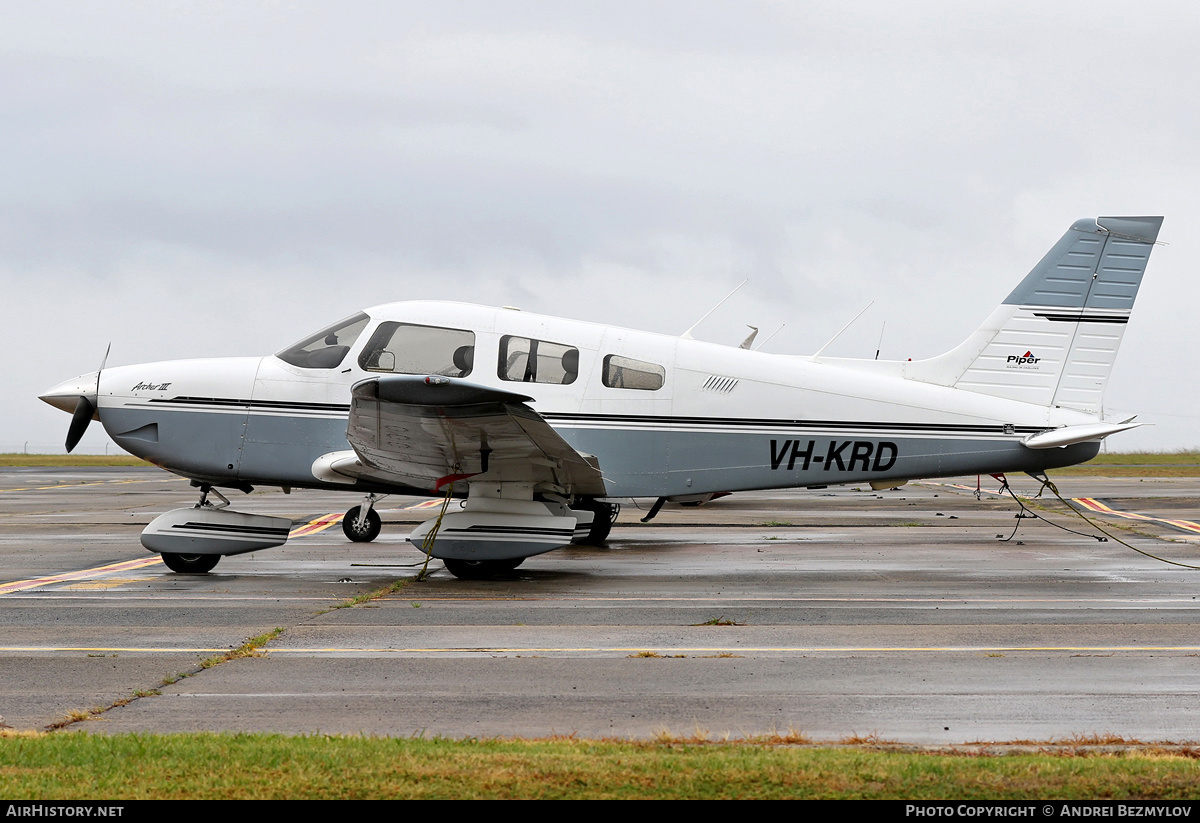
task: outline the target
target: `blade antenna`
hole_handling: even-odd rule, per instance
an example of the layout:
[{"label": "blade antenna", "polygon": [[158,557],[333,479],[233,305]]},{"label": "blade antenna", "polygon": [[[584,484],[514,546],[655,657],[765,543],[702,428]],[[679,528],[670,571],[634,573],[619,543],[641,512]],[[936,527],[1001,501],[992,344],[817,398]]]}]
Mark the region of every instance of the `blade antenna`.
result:
[{"label": "blade antenna", "polygon": [[855,321],[873,305],[874,301],[872,301],[859,312],[840,330],[824,345],[808,359],[815,361],[821,354],[828,347],[840,337]]},{"label": "blade antenna", "polygon": [[683,333],[679,336],[684,339],[693,339],[691,332],[698,326],[731,297],[743,286],[749,281],[745,279],[727,295],[711,309]]},{"label": "blade antenna", "polygon": [[754,350],[760,350],[777,334],[788,324],[786,322],[782,324],[773,332],[755,346],[754,345]]}]

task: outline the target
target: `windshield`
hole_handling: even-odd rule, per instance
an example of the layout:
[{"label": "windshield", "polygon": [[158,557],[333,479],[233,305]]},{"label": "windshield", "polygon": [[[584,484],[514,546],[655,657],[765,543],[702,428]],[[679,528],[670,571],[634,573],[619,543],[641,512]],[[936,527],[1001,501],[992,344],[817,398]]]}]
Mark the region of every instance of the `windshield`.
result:
[{"label": "windshield", "polygon": [[333,369],[341,364],[349,350],[369,321],[369,317],[363,312],[340,321],[308,337],[275,355],[285,362],[301,368],[324,369]]}]

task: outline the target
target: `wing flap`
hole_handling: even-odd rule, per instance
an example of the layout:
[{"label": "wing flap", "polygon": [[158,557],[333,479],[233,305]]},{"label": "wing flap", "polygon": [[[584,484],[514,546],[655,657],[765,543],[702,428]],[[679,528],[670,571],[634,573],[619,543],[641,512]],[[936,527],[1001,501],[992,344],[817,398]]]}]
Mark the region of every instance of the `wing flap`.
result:
[{"label": "wing flap", "polygon": [[595,458],[577,452],[534,410],[525,404],[533,398],[451,378],[402,375],[390,375],[361,381],[353,386],[347,438],[363,463],[405,484],[436,491],[451,478],[525,484],[569,494],[602,496],[606,490]]}]

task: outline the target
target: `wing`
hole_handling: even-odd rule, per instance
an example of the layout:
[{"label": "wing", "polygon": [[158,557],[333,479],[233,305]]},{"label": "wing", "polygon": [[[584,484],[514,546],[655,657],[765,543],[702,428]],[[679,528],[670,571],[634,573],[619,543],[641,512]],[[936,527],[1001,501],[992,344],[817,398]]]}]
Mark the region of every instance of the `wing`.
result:
[{"label": "wing", "polygon": [[596,458],[577,452],[539,415],[526,404],[533,398],[445,377],[436,376],[388,375],[362,381],[353,385],[347,439],[371,476],[436,492],[452,480],[467,479],[532,485],[536,491],[551,491],[567,495],[604,496],[605,488]]}]

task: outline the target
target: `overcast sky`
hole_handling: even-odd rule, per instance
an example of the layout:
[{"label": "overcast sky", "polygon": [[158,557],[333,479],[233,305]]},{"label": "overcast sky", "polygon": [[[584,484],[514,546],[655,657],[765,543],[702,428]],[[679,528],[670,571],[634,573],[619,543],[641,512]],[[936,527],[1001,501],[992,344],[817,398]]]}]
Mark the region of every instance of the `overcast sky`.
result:
[{"label": "overcast sky", "polygon": [[[1200,18],[1190,3],[1018,2],[395,2],[9,2],[0,2],[0,314],[13,344],[0,364],[0,450],[61,451],[69,417],[35,399],[39,390],[96,367],[111,340],[113,365],[171,358],[269,353],[362,306],[412,298],[459,299],[679,334],[745,277],[751,281],[694,333],[700,339],[737,344],[751,323],[767,333],[787,322],[766,350],[811,354],[872,299],[873,306],[827,353],[873,357],[883,327],[883,358],[928,357],[951,348],[973,330],[1077,217],[1158,213],[1166,217],[1108,392],[1107,410],[1157,424],[1110,439],[1115,450],[1198,448],[1196,271],[1200,258],[1200,130],[1197,118]],[[102,427],[92,426],[81,449],[104,450]]]}]

